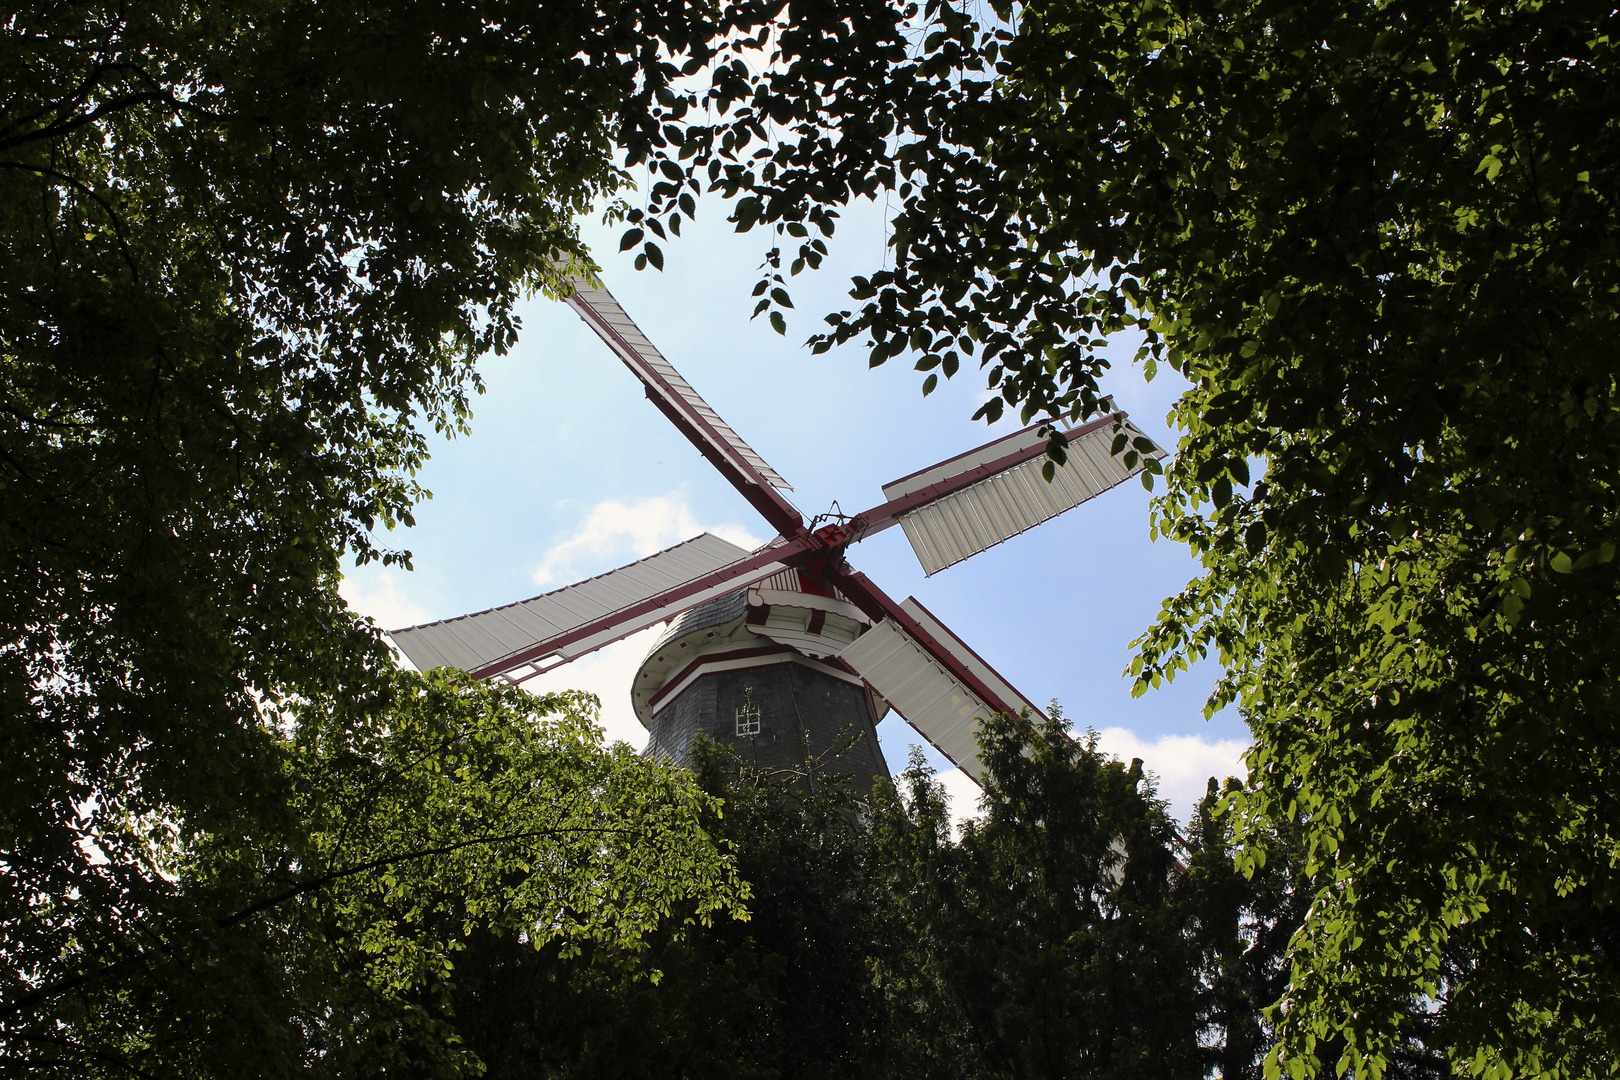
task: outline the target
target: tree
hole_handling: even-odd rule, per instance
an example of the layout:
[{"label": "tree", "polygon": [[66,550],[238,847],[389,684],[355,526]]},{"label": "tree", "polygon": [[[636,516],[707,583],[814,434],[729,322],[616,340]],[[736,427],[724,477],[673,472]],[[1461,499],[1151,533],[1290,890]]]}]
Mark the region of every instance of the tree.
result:
[{"label": "tree", "polygon": [[876,842],[891,923],[875,969],[897,1015],[894,1026],[911,1045],[887,1075],[1006,1077],[1202,1077],[1195,1006],[1197,967],[1182,905],[1177,899],[1173,824],[1137,761],[1129,767],[1098,752],[1095,735],[1076,741],[1056,708],[1051,720],[1040,724],[1001,717],[985,723],[981,736],[986,775],[981,821],[968,821],[959,843],[952,844],[941,792],[918,756],[902,777],[910,808],[891,807],[878,818]]},{"label": "tree", "polygon": [[687,135],[683,149],[735,203],[738,228],[766,226],[800,242],[797,258],[773,248],[759,288],[762,311],[790,306],[789,277],[820,260],[832,206],[892,191],[892,268],[855,280],[856,310],[833,313],[813,348],[864,339],[875,365],[909,351],[928,389],[975,359],[1001,394],[980,415],[1087,416],[1099,406],[1106,339],[1136,332],[1147,373],[1168,362],[1192,384],[1172,414],[1181,440],[1154,515],[1157,533],[1191,545],[1205,567],[1143,637],[1131,671],[1144,691],[1212,652],[1227,666],[1208,708],[1237,703],[1256,736],[1248,785],[1233,796],[1246,868],[1258,867],[1276,829],[1299,824],[1313,909],[1290,949],[1291,975],[1268,1068],[1299,1076],[1332,1065],[1378,1076],[1407,1042],[1419,999],[1456,1069],[1475,1075],[1610,1076],[1620,1060],[1620,963],[1614,931],[1620,884],[1620,761],[1616,469],[1620,456],[1615,205],[1620,123],[1612,4],[1456,1],[1163,3],[1158,0],[1043,0],[986,12],[934,2],[919,14],[918,46],[901,62],[854,72],[835,94],[800,93],[800,57],[784,45],[755,84],[718,93],[778,122],[769,134],[719,122]]},{"label": "tree", "polygon": [[1267,859],[1244,874],[1236,868],[1231,816],[1221,814],[1223,794],[1229,798],[1240,786],[1229,779],[1223,791],[1211,777],[1208,793],[1198,806],[1188,832],[1189,855],[1180,891],[1192,914],[1193,933],[1202,960],[1200,1017],[1211,1035],[1201,1042],[1212,1047],[1212,1072],[1226,1080],[1261,1077],[1263,1059],[1273,1042],[1274,1026],[1266,1022],[1264,1010],[1285,995],[1289,978],[1288,943],[1307,915],[1312,894],[1304,875],[1304,849],[1299,828],[1273,829]]},{"label": "tree", "polygon": [[0,1059],[9,1075],[339,1075],[401,1070],[432,1076],[478,1075],[483,1066],[458,1037],[453,1000],[468,937],[495,934],[567,956],[594,945],[634,955],[654,928],[673,939],[719,912],[740,913],[745,890],[701,823],[718,809],[683,770],[640,757],[623,744],[604,750],[594,699],[576,693],[544,698],[473,683],[461,674],[398,674],[389,707],[335,697],[301,704],[291,718],[297,733],[276,755],[289,821],[268,830],[255,818],[189,837],[171,823],[151,824],[146,833],[161,880],[140,882],[136,899],[149,917],[138,934],[100,941],[79,968],[36,994],[51,1007],[14,1011]]},{"label": "tree", "polygon": [[702,740],[692,749],[695,780],[711,798],[703,823],[749,886],[747,919],[718,917],[705,926],[687,928],[679,910],[643,951],[630,952],[614,943],[594,944],[572,958],[553,948],[536,952],[496,933],[481,936],[457,995],[456,1012],[470,1019],[461,1032],[488,1067],[491,1080],[537,1077],[599,1078],[630,1077],[841,1077],[882,1075],[887,1047],[896,1036],[870,976],[871,955],[882,924],[882,894],[872,887],[869,796],[815,757],[798,769],[764,770],[746,764],[728,748]]},{"label": "tree", "polygon": [[[725,806],[709,823],[752,888],[747,922],[721,918],[629,956],[612,945],[591,945],[575,957],[529,949],[496,934],[481,934],[458,969],[455,1012],[470,1019],[459,1030],[496,1080],[542,1077],[714,1076],[723,1077],[1204,1077],[1213,1052],[1200,1045],[1205,945],[1193,930],[1207,903],[1185,886],[1172,854],[1174,828],[1138,764],[1128,767],[1067,736],[1060,718],[1041,726],[1000,718],[987,725],[984,759],[991,773],[983,821],[956,840],[942,789],[918,753],[893,787],[883,782],[867,795],[812,760],[804,769],[761,771],[712,743],[696,751],[699,782]],[[1222,845],[1213,864],[1238,905],[1261,906]],[[1244,1001],[1230,1014],[1238,1027],[1258,1028],[1260,1002]]]},{"label": "tree", "polygon": [[23,3],[0,22],[0,669],[0,956],[0,1024],[37,1034],[60,1005],[55,992],[178,921],[211,917],[181,909],[161,872],[169,832],[188,845],[240,832],[299,846],[303,819],[288,810],[286,706],[338,698],[387,708],[392,663],[375,629],[353,618],[335,593],[341,556],[409,561],[375,541],[374,527],[410,521],[426,428],[464,430],[479,356],[508,347],[519,329],[512,305],[525,291],[552,285],[581,258],[574,216],[624,188],[614,149],[662,138],[647,113],[685,63],[712,56],[739,33],[718,9],[675,3],[629,7],[248,1],[203,4]]}]

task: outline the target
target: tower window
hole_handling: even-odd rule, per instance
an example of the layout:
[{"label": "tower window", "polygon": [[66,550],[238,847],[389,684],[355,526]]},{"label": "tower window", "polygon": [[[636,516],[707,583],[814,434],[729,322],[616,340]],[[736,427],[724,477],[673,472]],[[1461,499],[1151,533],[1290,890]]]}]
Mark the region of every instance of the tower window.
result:
[{"label": "tower window", "polygon": [[745,690],[743,703],[737,707],[735,732],[738,737],[750,737],[759,735],[761,728],[761,708],[753,699],[751,688]]}]

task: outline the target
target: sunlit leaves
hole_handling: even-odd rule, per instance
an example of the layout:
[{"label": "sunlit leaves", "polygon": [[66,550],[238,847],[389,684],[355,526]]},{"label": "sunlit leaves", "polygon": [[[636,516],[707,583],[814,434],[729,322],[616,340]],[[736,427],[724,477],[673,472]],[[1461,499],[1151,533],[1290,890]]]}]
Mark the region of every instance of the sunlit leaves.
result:
[{"label": "sunlit leaves", "polygon": [[[444,1068],[465,1054],[440,1029],[452,1019],[440,1002],[461,976],[456,965],[465,938],[479,932],[571,954],[588,944],[634,955],[655,928],[675,932],[725,911],[740,913],[746,890],[701,825],[720,808],[685,771],[603,743],[594,698],[573,693],[541,698],[446,673],[396,676],[392,706],[374,717],[358,713],[341,700],[314,701],[298,709],[296,736],[284,763],[296,829],[291,848],[277,835],[242,831],[205,837],[177,864],[195,892],[214,907],[213,936],[265,935],[293,979],[256,988],[264,1020],[323,1044],[331,1065],[377,1058],[407,1060],[419,1044]],[[207,951],[174,951],[164,960],[185,981],[187,964],[204,964]],[[390,1020],[369,1030],[349,1031],[339,1018],[354,1010]]]},{"label": "sunlit leaves", "polygon": [[[781,44],[773,73],[750,84],[748,101],[774,119],[772,140],[738,121],[724,131],[734,161],[708,172],[742,229],[810,220],[807,210],[883,193],[893,207],[887,266],[851,280],[855,310],[832,317],[812,348],[861,342],[873,367],[909,352],[928,392],[948,373],[941,338],[971,338],[993,391],[975,417],[1090,417],[1101,405],[1102,342],[1140,336],[1144,369],[1171,363],[1191,385],[1171,414],[1180,441],[1155,510],[1154,533],[1189,545],[1204,573],[1167,604],[1131,666],[1139,693],[1212,656],[1225,665],[1207,707],[1239,706],[1255,730],[1254,783],[1233,805],[1257,831],[1302,814],[1321,913],[1301,937],[1274,1070],[1289,1077],[1335,1066],[1378,1075],[1403,1037],[1412,994],[1431,997],[1458,1068],[1476,1074],[1589,1074],[1620,1058],[1620,975],[1598,928],[1611,922],[1620,886],[1608,833],[1568,823],[1616,820],[1620,607],[1612,561],[1620,448],[1612,358],[1617,354],[1615,12],[1602,5],[1156,4],[1060,0],[1018,7],[1016,27],[937,5],[908,49],[875,31],[857,74],[814,37]],[[1447,948],[1469,959],[1444,973],[1435,966]]]}]

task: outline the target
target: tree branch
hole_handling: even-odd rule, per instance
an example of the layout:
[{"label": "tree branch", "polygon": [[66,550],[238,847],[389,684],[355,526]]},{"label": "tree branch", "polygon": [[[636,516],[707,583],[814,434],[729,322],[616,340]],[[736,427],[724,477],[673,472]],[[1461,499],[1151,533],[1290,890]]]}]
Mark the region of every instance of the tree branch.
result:
[{"label": "tree branch", "polygon": [[[443,846],[384,856],[322,875],[259,901],[230,915],[215,920],[214,925],[221,929],[228,928],[304,894],[319,890],[337,881],[385,866],[420,860],[483,844],[495,844],[564,833],[618,833],[631,831],[623,827],[592,827],[581,826],[538,829],[496,836],[475,837]],[[139,954],[94,970],[77,973],[31,991],[10,1002],[0,1003],[0,1018],[16,1015],[43,1001],[77,987],[94,978],[103,976],[140,958]]]}]

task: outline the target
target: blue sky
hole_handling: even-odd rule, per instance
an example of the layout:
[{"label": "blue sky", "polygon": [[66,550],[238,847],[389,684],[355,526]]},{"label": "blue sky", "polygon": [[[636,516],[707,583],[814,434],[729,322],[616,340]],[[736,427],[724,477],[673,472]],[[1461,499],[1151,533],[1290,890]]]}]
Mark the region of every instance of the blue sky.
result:
[{"label": "blue sky", "polygon": [[[421,479],[435,497],[418,508],[416,525],[378,538],[414,553],[414,571],[353,568],[343,584],[351,604],[389,628],[515,601],[600,573],[706,530],[746,545],[767,540],[770,530],[644,397],[637,381],[568,307],[538,296],[523,306],[523,335],[512,353],[481,365],[488,392],[474,403],[473,434],[437,443]],[[904,356],[872,371],[859,347],[813,357],[802,344],[827,311],[849,307],[847,277],[880,268],[884,255],[883,215],[868,207],[843,219],[824,268],[793,279],[797,312],[784,339],[752,314],[751,291],[767,239],[733,233],[719,204],[707,202],[685,237],[665,245],[666,269],[638,273],[617,250],[617,230],[589,222],[584,229],[610,290],[702,396],[796,488],[790,496],[807,518],[838,502],[847,514],[882,502],[880,485],[1016,429],[1016,416],[990,429],[969,418],[986,393],[982,374],[967,368],[926,398]],[[1058,698],[1077,728],[1095,727],[1112,753],[1143,758],[1182,819],[1210,776],[1234,772],[1248,732],[1230,711],[1206,723],[1200,709],[1216,670],[1205,662],[1172,684],[1133,700],[1124,671],[1131,641],[1197,569],[1183,547],[1149,540],[1147,492],[1133,482],[927,580],[898,528],[852,548],[849,561],[897,599],[913,594],[1035,702]],[[529,684],[532,689],[581,688],[601,695],[607,734],[641,747],[646,735],[629,711],[628,681],[657,630],[628,640]],[[1105,386],[1148,434],[1173,446],[1164,418],[1181,385],[1169,374],[1147,384],[1130,362],[1135,343],[1120,341]],[[920,739],[891,714],[879,731],[892,769]],[[935,756],[959,813],[970,811],[975,788]]]}]

